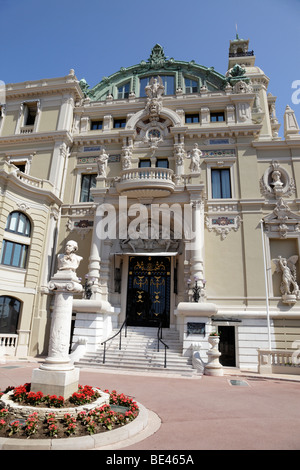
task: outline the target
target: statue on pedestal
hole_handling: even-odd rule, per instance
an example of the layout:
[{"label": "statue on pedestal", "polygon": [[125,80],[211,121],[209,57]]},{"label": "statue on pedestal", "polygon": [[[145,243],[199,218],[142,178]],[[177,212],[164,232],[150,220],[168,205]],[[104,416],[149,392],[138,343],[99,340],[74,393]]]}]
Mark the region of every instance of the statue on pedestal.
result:
[{"label": "statue on pedestal", "polygon": [[298,256],[296,255],[290,257],[287,259],[280,256],[276,259],[272,259],[276,266],[276,272],[281,273],[282,275],[282,281],[280,287],[283,302],[288,303],[295,303],[299,296],[299,287],[296,280],[296,269],[295,265],[298,260]]},{"label": "statue on pedestal", "polygon": [[66,244],[65,250],[64,254],[57,255],[57,267],[59,271],[67,270],[76,271],[82,259],[82,256],[79,256],[75,254],[78,249],[78,243],[72,240],[69,240]]},{"label": "statue on pedestal", "polygon": [[78,390],[79,370],[75,368],[70,359],[69,350],[73,304],[73,296],[82,292],[82,286],[76,274],[76,270],[81,262],[82,258],[76,254],[78,247],[77,242],[73,241],[67,241],[65,249],[65,254],[58,254],[58,271],[51,279],[48,286],[49,290],[54,293],[54,301],[51,319],[48,356],[38,369],[34,369],[32,376],[31,386],[31,390],[35,392],[39,390],[46,394],[50,394],[61,395],[66,397]]},{"label": "statue on pedestal", "polygon": [[202,153],[200,149],[199,150],[198,145],[199,144],[195,143],[194,148],[189,152],[189,156],[187,157],[191,159],[190,168],[191,172],[194,173],[199,173],[201,172],[200,165],[201,162],[200,159],[202,155]]},{"label": "statue on pedestal", "polygon": [[97,159],[98,172],[98,176],[105,177],[106,177],[106,169],[109,156],[110,155],[106,154],[105,149],[102,149],[98,158]]},{"label": "statue on pedestal", "polygon": [[58,270],[60,271],[67,270],[76,271],[82,259],[83,258],[75,254],[76,253],[78,249],[78,245],[76,241],[71,240],[66,243],[65,249],[65,253],[63,254],[59,254],[57,258],[58,260]]}]

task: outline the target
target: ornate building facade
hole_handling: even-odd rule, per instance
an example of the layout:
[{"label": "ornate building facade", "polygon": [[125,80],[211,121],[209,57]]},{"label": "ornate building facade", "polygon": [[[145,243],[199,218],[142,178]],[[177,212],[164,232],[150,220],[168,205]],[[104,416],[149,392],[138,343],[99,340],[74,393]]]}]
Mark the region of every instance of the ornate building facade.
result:
[{"label": "ornate building facade", "polygon": [[280,125],[276,117],[275,98],[268,90],[269,79],[255,61],[254,52],[248,49],[249,41],[238,38],[230,42],[228,68],[224,75],[197,63],[166,58],[162,46],[155,45],[148,60],[120,70],[90,89],[84,79],[78,80],[73,70],[65,77],[6,85],[6,102],[0,105],[0,179],[1,183],[0,262],[0,337],[5,350],[20,357],[45,355],[47,351],[52,296],[47,285],[57,266],[57,255],[63,251],[67,240],[76,240],[82,260],[78,272],[85,287],[85,295],[74,299],[72,345],[84,344],[84,351],[93,352],[126,319],[128,326],[157,327],[178,331],[184,356],[192,357],[195,347],[207,348],[207,337],[213,331],[219,331],[224,364],[257,371],[259,363],[259,349],[292,350],[300,333],[299,258],[300,208],[300,142],[299,127],[293,110],[287,106],[284,116],[284,138],[278,136]]}]

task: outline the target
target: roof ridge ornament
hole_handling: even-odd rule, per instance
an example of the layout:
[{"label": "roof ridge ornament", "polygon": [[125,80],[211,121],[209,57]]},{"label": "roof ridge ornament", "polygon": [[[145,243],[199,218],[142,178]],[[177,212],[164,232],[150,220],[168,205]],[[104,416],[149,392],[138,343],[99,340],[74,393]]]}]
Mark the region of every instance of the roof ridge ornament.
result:
[{"label": "roof ridge ornament", "polygon": [[167,59],[164,53],[163,47],[161,45],[157,44],[152,48],[151,53],[148,61],[150,64],[150,66],[154,68],[158,68],[164,66],[165,63]]}]

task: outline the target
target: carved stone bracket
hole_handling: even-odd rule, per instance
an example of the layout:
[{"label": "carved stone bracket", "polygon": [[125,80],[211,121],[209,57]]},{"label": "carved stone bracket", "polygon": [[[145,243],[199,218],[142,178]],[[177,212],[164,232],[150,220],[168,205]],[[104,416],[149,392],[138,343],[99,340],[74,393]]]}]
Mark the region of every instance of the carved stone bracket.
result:
[{"label": "carved stone bracket", "polygon": [[85,219],[86,220],[73,220],[69,219],[67,225],[68,230],[77,232],[82,240],[83,240],[88,233],[93,229],[93,221]]}]

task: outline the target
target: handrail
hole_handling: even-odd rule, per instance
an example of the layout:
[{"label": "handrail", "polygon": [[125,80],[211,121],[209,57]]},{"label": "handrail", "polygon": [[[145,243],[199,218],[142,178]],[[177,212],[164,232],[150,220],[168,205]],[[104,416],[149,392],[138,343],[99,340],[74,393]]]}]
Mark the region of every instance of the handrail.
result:
[{"label": "handrail", "polygon": [[158,329],[157,335],[158,341],[157,351],[159,352],[159,344],[160,342],[164,345],[165,349],[164,364],[164,368],[168,367],[167,366],[167,349],[169,349],[169,346],[163,341],[162,340],[162,322],[160,322]]},{"label": "handrail", "polygon": [[125,337],[127,337],[127,319],[126,317],[123,323],[118,332],[114,334],[114,335],[103,342],[102,341],[101,345],[104,345],[103,360],[103,364],[105,363],[106,349],[106,343],[114,338],[118,335],[120,334],[119,346],[119,350],[121,350],[121,341],[122,337],[121,332],[125,325]]}]

